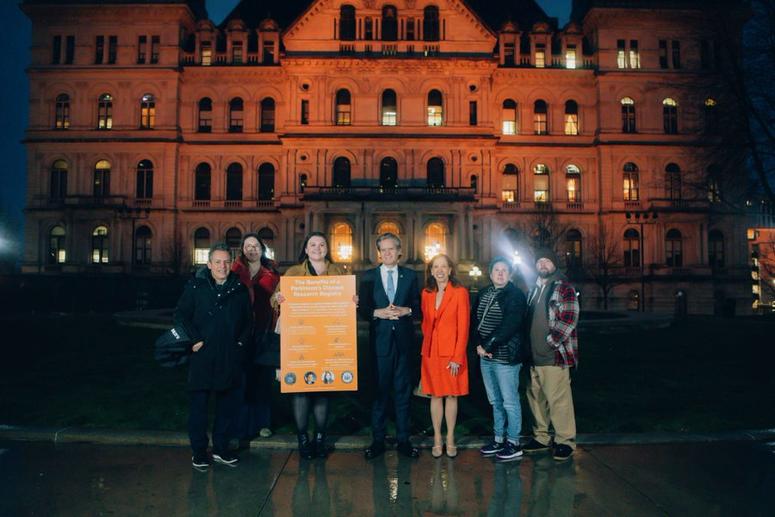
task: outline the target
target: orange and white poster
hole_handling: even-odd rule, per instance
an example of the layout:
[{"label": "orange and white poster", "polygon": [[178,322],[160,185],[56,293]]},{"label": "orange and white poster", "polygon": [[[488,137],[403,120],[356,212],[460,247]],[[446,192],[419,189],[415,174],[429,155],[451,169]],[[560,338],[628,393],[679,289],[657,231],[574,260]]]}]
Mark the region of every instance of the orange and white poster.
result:
[{"label": "orange and white poster", "polygon": [[357,331],[356,306],[353,300],[355,293],[355,275],[337,276],[302,276],[281,278],[280,290],[285,298],[282,304],[280,321],[281,351],[281,393],[333,391],[354,391],[358,390],[357,365]]}]

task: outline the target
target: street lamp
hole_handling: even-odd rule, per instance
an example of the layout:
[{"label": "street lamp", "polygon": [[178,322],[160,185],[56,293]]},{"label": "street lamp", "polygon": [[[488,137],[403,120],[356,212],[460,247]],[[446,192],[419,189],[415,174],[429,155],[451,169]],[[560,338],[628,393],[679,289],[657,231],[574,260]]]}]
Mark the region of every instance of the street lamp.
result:
[{"label": "street lamp", "polygon": [[640,210],[636,211],[628,211],[624,213],[628,224],[637,224],[639,227],[639,235],[640,239],[639,248],[639,258],[641,285],[640,295],[641,299],[639,304],[641,312],[645,312],[645,280],[644,263],[645,259],[644,242],[644,230],[645,224],[654,223],[658,217],[658,213],[654,210]]}]

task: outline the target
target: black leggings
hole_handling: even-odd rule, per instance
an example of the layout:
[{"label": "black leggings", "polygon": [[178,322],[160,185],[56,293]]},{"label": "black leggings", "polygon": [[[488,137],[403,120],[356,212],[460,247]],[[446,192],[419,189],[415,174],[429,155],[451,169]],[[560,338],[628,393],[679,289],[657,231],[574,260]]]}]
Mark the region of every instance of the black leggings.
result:
[{"label": "black leggings", "polygon": [[328,396],[323,394],[294,394],[292,402],[294,417],[299,435],[307,433],[310,410],[310,404],[312,407],[312,411],[314,415],[316,431],[317,434],[325,434],[328,409]]}]

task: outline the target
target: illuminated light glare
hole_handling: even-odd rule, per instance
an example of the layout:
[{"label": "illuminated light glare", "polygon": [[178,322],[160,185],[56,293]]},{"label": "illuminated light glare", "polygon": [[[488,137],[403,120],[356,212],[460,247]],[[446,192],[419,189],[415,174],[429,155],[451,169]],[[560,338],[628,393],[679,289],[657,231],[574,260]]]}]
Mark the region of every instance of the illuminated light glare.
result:
[{"label": "illuminated light glare", "polygon": [[265,255],[269,260],[274,260],[275,256],[275,251],[271,248],[266,246]]},{"label": "illuminated light glare", "polygon": [[429,245],[426,245],[424,250],[425,262],[429,262],[432,258],[441,253],[441,245],[438,243],[434,243]]},{"label": "illuminated light glare", "polygon": [[476,265],[474,265],[469,272],[469,276],[470,276],[475,279],[478,280],[478,278],[482,276],[482,272],[480,268]]},{"label": "illuminated light glare", "polygon": [[340,260],[347,261],[352,258],[352,253],[353,249],[351,245],[342,244],[338,248],[338,253]]}]

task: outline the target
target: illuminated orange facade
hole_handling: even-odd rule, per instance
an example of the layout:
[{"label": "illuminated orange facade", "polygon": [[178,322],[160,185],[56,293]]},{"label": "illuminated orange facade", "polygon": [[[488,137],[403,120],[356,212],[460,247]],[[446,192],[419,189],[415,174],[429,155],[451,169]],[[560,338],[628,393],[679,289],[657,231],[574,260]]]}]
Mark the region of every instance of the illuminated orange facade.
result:
[{"label": "illuminated orange facade", "polygon": [[30,111],[26,143],[29,156],[25,273],[74,273],[88,271],[157,274],[183,270],[204,259],[206,247],[220,239],[237,246],[243,232],[261,231],[281,265],[294,263],[304,235],[313,229],[330,233],[334,257],[357,270],[377,262],[374,237],[386,229],[400,233],[406,262],[420,270],[427,256],[443,250],[459,262],[462,275],[501,254],[529,257],[529,245],[538,241],[553,243],[576,276],[585,308],[602,307],[603,296],[591,270],[598,269],[601,249],[612,249],[605,260],[616,279],[607,299],[609,307],[669,311],[711,312],[719,297],[737,302],[738,311],[751,307],[744,219],[715,207],[713,195],[687,187],[707,166],[698,163],[696,150],[716,100],[692,84],[713,71],[712,34],[703,34],[702,11],[609,7],[591,0],[575,7],[576,20],[561,28],[532,1],[514,2],[513,19],[505,23],[483,2],[452,0],[324,0],[278,4],[277,13],[299,8],[284,18],[268,19],[256,1],[243,0],[219,27],[212,24],[198,1],[74,2],[27,0],[22,7],[33,22]]}]

